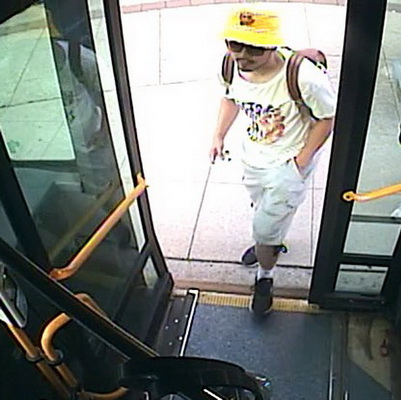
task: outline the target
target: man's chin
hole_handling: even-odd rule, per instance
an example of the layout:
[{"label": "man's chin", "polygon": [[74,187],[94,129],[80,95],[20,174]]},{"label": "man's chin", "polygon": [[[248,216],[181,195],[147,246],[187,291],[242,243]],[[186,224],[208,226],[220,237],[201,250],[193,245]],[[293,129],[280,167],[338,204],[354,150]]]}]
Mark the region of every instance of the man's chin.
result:
[{"label": "man's chin", "polygon": [[255,69],[253,67],[248,65],[249,66],[243,66],[239,65],[239,70],[243,72],[251,72]]},{"label": "man's chin", "polygon": [[243,61],[238,61],[238,66],[239,70],[245,72],[249,72],[254,71],[257,66],[256,66],[254,62],[246,60],[241,60]]}]

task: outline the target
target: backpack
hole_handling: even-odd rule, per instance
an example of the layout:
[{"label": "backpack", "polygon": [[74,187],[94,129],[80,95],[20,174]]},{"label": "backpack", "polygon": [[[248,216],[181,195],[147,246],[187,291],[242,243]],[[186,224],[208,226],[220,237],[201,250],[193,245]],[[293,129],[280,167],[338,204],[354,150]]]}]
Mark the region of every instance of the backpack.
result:
[{"label": "backpack", "polygon": [[[297,105],[302,116],[311,116],[316,119],[308,106],[304,102],[298,83],[298,76],[301,63],[306,58],[314,64],[318,68],[326,72],[327,66],[327,59],[324,53],[318,49],[310,48],[295,51],[287,47],[283,47],[292,53],[289,58],[287,66],[286,75],[287,85],[290,96]],[[222,66],[222,77],[226,86],[228,86],[232,83],[234,71],[234,66],[235,62],[230,53],[226,53],[223,59]]]}]

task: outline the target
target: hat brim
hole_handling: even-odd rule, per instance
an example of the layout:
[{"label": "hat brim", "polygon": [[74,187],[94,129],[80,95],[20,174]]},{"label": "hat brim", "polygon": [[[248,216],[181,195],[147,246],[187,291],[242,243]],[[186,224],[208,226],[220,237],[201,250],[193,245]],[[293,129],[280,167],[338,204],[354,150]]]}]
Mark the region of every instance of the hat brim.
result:
[{"label": "hat brim", "polygon": [[281,37],[269,34],[267,39],[262,36],[264,35],[256,35],[252,32],[247,33],[247,32],[226,31],[221,35],[224,40],[229,40],[236,41],[242,43],[259,47],[264,47],[266,48],[283,45],[284,43]]}]

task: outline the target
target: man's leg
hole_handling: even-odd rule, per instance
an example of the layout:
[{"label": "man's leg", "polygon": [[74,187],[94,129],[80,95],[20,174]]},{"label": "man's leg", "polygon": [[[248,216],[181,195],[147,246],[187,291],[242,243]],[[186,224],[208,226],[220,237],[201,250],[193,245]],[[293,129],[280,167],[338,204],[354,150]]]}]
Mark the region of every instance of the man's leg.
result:
[{"label": "man's leg", "polygon": [[272,291],[273,287],[273,269],[277,261],[278,255],[278,246],[265,245],[261,244],[256,244],[256,254],[259,264],[257,274],[255,280],[255,287],[250,308],[254,312],[255,316],[260,317],[266,314],[271,310],[273,303],[273,295]]},{"label": "man's leg", "polygon": [[255,290],[251,304],[251,309],[257,316],[261,316],[267,313],[271,310],[273,302],[272,290],[273,288],[273,270],[277,261],[281,243],[282,243],[289,229],[297,208],[302,202],[306,193],[305,180],[294,167],[288,162],[272,170],[267,172],[262,182],[263,186],[263,192],[255,210],[253,222],[253,237],[256,243],[256,254],[259,266],[255,282]]},{"label": "man's leg", "polygon": [[267,272],[271,271],[277,262],[279,250],[278,251],[279,246],[273,246],[260,244],[256,244],[255,249],[256,247],[256,254],[258,261],[259,265],[261,269]]},{"label": "man's leg", "polygon": [[270,245],[256,244],[256,254],[258,261],[258,268],[255,279],[255,288],[250,307],[251,311],[254,311],[255,316],[260,317],[270,312],[273,305],[273,270],[276,264],[278,258],[280,246]]}]

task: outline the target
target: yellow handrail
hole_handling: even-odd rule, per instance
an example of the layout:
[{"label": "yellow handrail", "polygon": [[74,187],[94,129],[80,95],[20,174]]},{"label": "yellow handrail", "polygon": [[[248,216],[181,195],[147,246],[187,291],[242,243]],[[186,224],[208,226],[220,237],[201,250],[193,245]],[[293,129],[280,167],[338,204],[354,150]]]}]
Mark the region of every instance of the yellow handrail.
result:
[{"label": "yellow handrail", "polygon": [[380,188],[376,190],[364,193],[357,193],[350,191],[343,193],[343,199],[348,202],[352,201],[363,202],[372,200],[388,196],[396,193],[401,191],[401,183]]},{"label": "yellow handrail", "polygon": [[[66,324],[72,319],[64,313],[61,313],[48,323],[43,331],[41,338],[41,346],[45,355],[50,362],[56,363],[55,367],[67,385],[74,390],[78,389],[79,383],[68,367],[63,361],[59,362],[59,357],[52,344],[53,339],[56,333]],[[127,393],[128,389],[123,387],[121,387],[109,393],[100,393],[86,392],[83,388],[78,394],[78,398],[82,400],[86,399],[97,400],[115,400]],[[107,315],[92,298],[85,293],[81,293],[74,295],[87,306],[96,312],[105,316]]]},{"label": "yellow handrail", "polygon": [[56,245],[49,250],[49,255],[50,259],[54,259],[75,237],[80,230],[95,216],[96,212],[102,208],[107,201],[109,201],[112,196],[119,187],[119,183],[114,181],[112,183],[101,196],[97,199],[93,205],[93,207],[85,211],[85,213],[74,225],[70,230],[68,230]]},{"label": "yellow handrail", "polygon": [[[41,338],[41,346],[45,355],[49,361],[55,363],[59,357],[52,344],[53,338],[56,333],[68,322],[72,319],[64,313],[61,313],[47,324],[43,331]],[[72,389],[77,389],[79,384],[77,380],[66,365],[62,361],[60,364],[55,366],[67,385]],[[98,306],[88,295],[83,293],[75,295],[78,299],[100,313],[101,311]]]},{"label": "yellow handrail", "polygon": [[138,184],[129,194],[124,200],[122,200],[112,213],[105,219],[101,225],[89,239],[83,247],[66,267],[62,268],[55,268],[50,271],[50,276],[57,280],[62,280],[68,278],[76,273],[82,265],[89,257],[113,227],[124,214],[132,203],[143,193],[147,186],[145,181],[139,173],[137,176]]},{"label": "yellow handrail", "polygon": [[40,351],[32,342],[26,333],[20,328],[14,326],[10,324],[6,324],[9,330],[18,342],[25,352],[28,360],[37,360],[35,364],[36,366],[53,387],[60,395],[62,399],[70,399],[70,393],[68,389],[63,382],[58,374],[47,364]]}]

